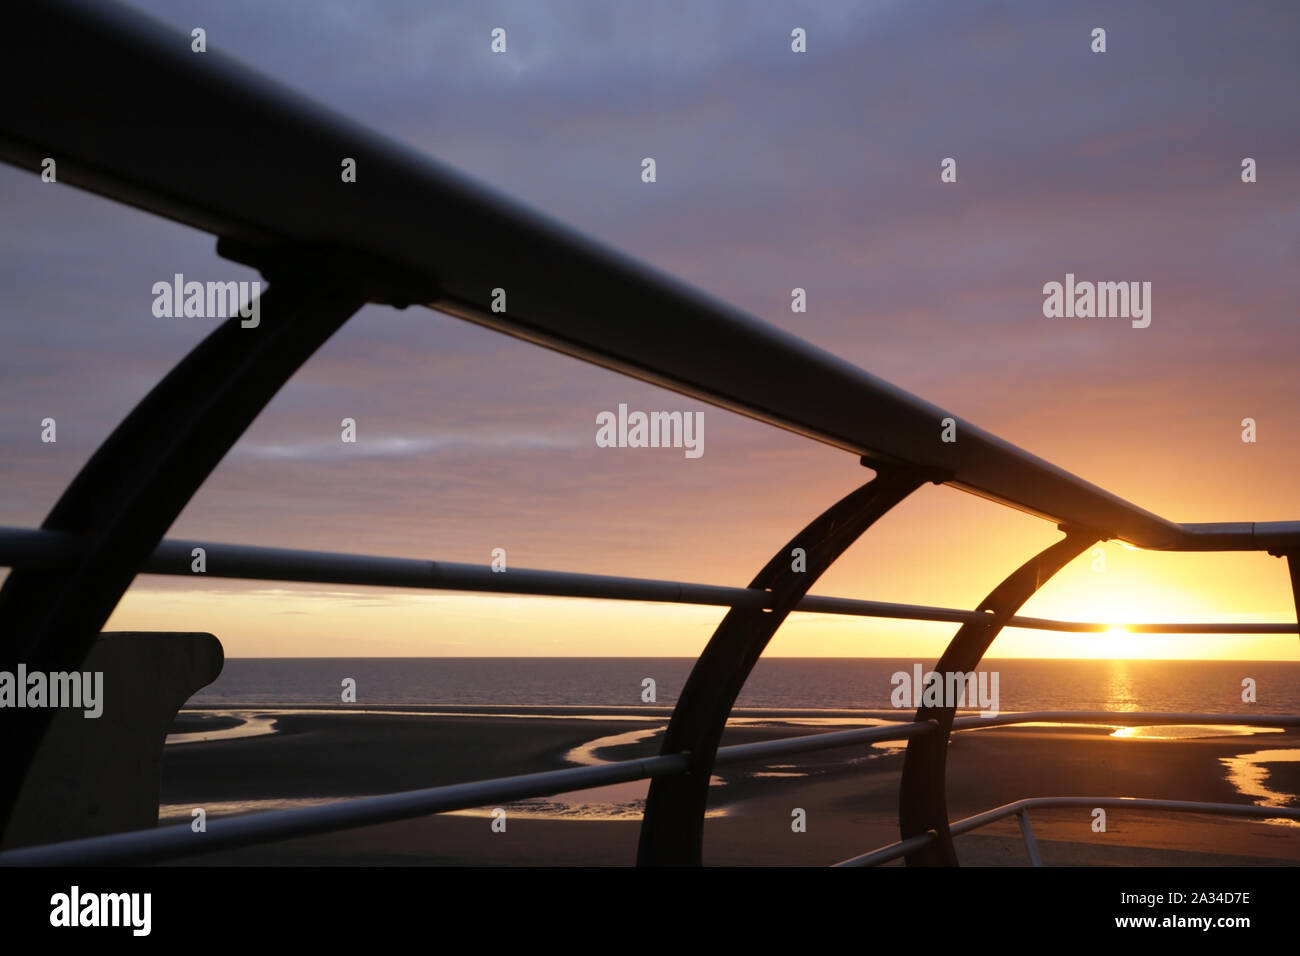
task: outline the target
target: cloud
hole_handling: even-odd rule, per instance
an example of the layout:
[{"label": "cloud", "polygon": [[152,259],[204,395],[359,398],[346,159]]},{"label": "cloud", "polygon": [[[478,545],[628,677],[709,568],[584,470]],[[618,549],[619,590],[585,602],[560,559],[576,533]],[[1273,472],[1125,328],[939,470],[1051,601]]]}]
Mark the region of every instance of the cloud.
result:
[{"label": "cloud", "polygon": [[538,434],[475,434],[416,436],[367,437],[354,443],[346,443],[341,440],[317,442],[284,442],[272,444],[244,443],[232,451],[232,456],[281,461],[311,461],[324,462],[355,458],[417,458],[448,449],[475,450],[512,450],[516,451],[569,449],[586,446],[588,442],[580,442],[572,435],[549,436]]}]

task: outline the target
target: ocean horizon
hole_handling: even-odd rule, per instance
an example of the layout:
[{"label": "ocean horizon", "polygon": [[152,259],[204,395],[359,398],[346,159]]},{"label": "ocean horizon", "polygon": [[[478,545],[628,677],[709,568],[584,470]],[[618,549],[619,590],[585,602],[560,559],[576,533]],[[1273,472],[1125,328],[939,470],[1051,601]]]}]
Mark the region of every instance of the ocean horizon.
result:
[{"label": "ocean horizon", "polygon": [[[371,706],[662,707],[674,704],[695,662],[693,658],[423,657],[419,658],[230,658],[217,680],[190,697],[189,708],[243,706]],[[988,659],[978,670],[998,674],[999,710],[1093,710],[1279,714],[1300,712],[1300,661],[1205,661],[1058,659]],[[891,710],[892,675],[901,671],[910,674],[917,663],[928,672],[935,663],[908,658],[770,658],[759,661],[736,702],[736,708],[820,710]],[[355,681],[355,701],[343,701],[344,681]],[[1242,700],[1247,680],[1253,681],[1254,702]],[[648,699],[646,679],[653,680],[653,700]]]}]

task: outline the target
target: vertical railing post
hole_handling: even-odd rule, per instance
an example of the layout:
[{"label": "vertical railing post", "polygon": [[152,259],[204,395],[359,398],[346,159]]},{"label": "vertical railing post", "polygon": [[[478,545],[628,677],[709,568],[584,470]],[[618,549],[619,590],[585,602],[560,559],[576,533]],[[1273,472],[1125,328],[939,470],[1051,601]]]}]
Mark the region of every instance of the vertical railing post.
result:
[{"label": "vertical railing post", "polygon": [[1289,576],[1292,589],[1293,601],[1297,614],[1297,620],[1300,624],[1300,552],[1291,551],[1285,554],[1288,565]]},{"label": "vertical railing post", "polygon": [[[435,296],[425,281],[383,264],[366,262],[344,250],[325,247],[251,249],[245,246],[219,243],[218,250],[247,261],[254,257],[272,284],[244,317],[236,312],[197,346],[160,381],[105,440],[57,501],[41,528],[73,535],[85,545],[74,567],[56,569],[14,568],[0,589],[0,617],[5,629],[0,641],[0,670],[14,671],[20,662],[30,671],[65,672],[78,670],[109,615],[177,516],[237,440],[293,373],[350,317],[368,301],[431,301]],[[47,708],[5,709],[0,740],[0,827],[8,820],[53,711]]]},{"label": "vertical railing post", "polygon": [[1034,835],[1027,810],[1022,808],[1017,814],[1018,821],[1023,839],[1030,862],[1033,867],[1042,867],[1042,862],[1037,842]]}]

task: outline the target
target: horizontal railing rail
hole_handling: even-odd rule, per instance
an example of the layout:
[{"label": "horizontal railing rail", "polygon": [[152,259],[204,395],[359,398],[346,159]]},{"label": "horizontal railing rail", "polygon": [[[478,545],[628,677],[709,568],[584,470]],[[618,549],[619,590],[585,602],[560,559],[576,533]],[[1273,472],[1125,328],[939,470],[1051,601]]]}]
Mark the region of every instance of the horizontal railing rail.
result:
[{"label": "horizontal railing rail", "polygon": [[[1028,812],[1033,809],[1092,808],[1143,810],[1230,816],[1259,820],[1284,819],[1300,822],[1300,809],[1256,805],[1106,796],[1057,796],[1026,798],[950,823],[951,836],[958,836],[1013,816],[1018,816],[1032,866],[1041,866],[1041,859],[1028,820]],[[903,857],[934,842],[937,837],[933,832],[886,846],[836,863],[834,867],[862,867],[880,865]]]},{"label": "horizontal railing rail", "polygon": [[[613,784],[686,773],[690,765],[689,754],[672,754],[345,800],[311,807],[253,813],[208,821],[205,832],[196,832],[186,823],[0,852],[0,866],[31,866],[130,864],[147,863],[453,811],[478,808],[497,803],[567,793]],[[1184,714],[1088,711],[1035,711],[989,717],[963,717],[954,722],[954,729],[966,730],[1026,723],[1196,724],[1300,727],[1300,715]],[[930,720],[810,734],[718,748],[714,765],[720,766],[862,744],[907,740],[937,731],[937,724]],[[835,865],[863,865],[895,859],[930,841],[918,836]],[[965,832],[1017,812],[1024,800],[951,825],[953,833]],[[1300,811],[1283,811],[1252,805],[1240,805],[1243,815],[1261,818],[1300,816]],[[1110,797],[1118,805],[1139,807],[1145,801]],[[1041,799],[1090,800],[1094,798],[1031,798],[1029,804]],[[1145,800],[1151,805],[1178,802]],[[1238,805],[1186,804],[1203,807]]]},{"label": "horizontal railing rail", "polygon": [[[622,761],[591,767],[581,767],[340,801],[313,807],[272,811],[208,821],[205,833],[194,833],[189,823],[0,852],[0,865],[85,865],[142,863],[452,811],[475,808],[499,802],[553,795],[660,776],[685,773],[689,768],[689,755],[676,754]],[[824,733],[718,748],[715,764],[727,764],[871,742],[905,740],[937,729],[928,721]]]},{"label": "horizontal railing rail", "polygon": [[1032,723],[1107,724],[1154,726],[1158,725],[1233,726],[1300,728],[1300,715],[1186,712],[1112,711],[1033,711],[1000,713],[995,715],[958,717],[953,723],[954,730]]},{"label": "horizontal railing rail", "polygon": [[[773,594],[761,589],[618,576],[517,568],[498,573],[485,565],[170,539],[162,541],[142,567],[142,573],[191,577],[194,548],[205,550],[205,577],[565,597],[727,607],[772,607]],[[83,546],[75,536],[50,530],[0,527],[0,565],[52,571],[75,563]],[[801,612],[963,624],[985,618],[982,612],[952,608],[808,595],[795,608]],[[1291,635],[1300,632],[1298,622],[1154,622],[1122,624],[1133,633]],[[1113,623],[1066,621],[1014,615],[1007,626],[1048,631],[1098,633],[1120,626]]]}]

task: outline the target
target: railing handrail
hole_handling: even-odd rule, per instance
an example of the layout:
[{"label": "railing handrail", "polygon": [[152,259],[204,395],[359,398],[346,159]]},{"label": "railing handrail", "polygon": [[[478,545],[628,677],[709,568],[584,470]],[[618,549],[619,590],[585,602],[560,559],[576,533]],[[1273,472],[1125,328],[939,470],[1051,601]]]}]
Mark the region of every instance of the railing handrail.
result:
[{"label": "railing handrail", "polygon": [[1027,723],[1134,724],[1147,726],[1172,725],[1216,726],[1225,725],[1300,728],[1300,715],[1191,712],[1112,711],[1021,711],[1001,713],[991,716],[958,716],[953,723],[953,730],[962,730]]},{"label": "railing handrail", "polygon": [[[296,94],[216,52],[192,56],[187,37],[125,7],[100,0],[49,0],[23,6],[0,38],[0,83],[27,91],[0,112],[0,160],[39,172],[45,156],[59,156],[60,180],[217,235],[219,254],[286,279],[287,314],[312,302],[322,266],[347,272],[349,292],[324,321],[304,324],[311,341],[269,344],[239,381],[263,387],[252,402],[185,408],[189,424],[236,415],[218,441],[202,428],[150,460],[151,481],[179,480],[187,501],[203,478],[185,467],[204,442],[223,453],[299,363],[365,300],[424,305],[859,455],[877,471],[906,471],[910,490],[923,481],[942,482],[1059,523],[1073,543],[1118,538],[1149,549],[1201,551],[1261,550],[1287,557],[1300,601],[1300,521],[1177,524],[1131,503],[831,354],[497,194],[446,166]],[[59,578],[61,613],[88,591],[96,596],[81,618],[48,616],[27,571],[46,562],[57,569],[82,541],[19,528],[4,533],[24,570],[4,586],[33,631],[32,646],[43,655],[80,655],[127,585],[101,572],[126,552],[129,573],[186,574],[190,545],[217,551],[211,576],[355,583],[758,607],[769,601],[755,590],[524,569],[497,576],[481,566],[164,541],[144,565],[138,560],[179,513],[175,499],[152,500],[138,475],[102,515],[82,514],[103,478],[137,453],[133,442],[176,396],[171,376],[138,408],[60,500],[53,525],[83,530],[96,549],[74,572]],[[674,752],[660,757],[368,798],[216,822],[232,845],[355,826],[454,808],[686,771],[689,757]],[[1008,609],[991,619],[972,611],[812,597],[779,608],[974,624],[986,620],[1051,630],[1102,630],[1112,625],[1016,617]],[[1,853],[0,862],[55,858],[95,847],[103,860],[193,851],[192,830],[182,826]],[[926,744],[931,723],[917,723],[717,749],[716,763],[878,739],[902,731]],[[200,151],[184,138],[124,135],[142,109],[156,115],[202,114],[210,132]],[[1127,624],[1144,632],[1289,634],[1299,628],[1288,624]],[[219,381],[232,340],[223,334],[191,354],[190,366]],[[362,171],[352,184],[302,172],[332,158],[357,157]],[[956,719],[957,730],[1025,722],[1030,716]],[[25,767],[41,735],[29,731],[14,750]],[[5,807],[11,807],[19,775],[4,783]],[[1025,839],[1032,842],[1025,803],[1018,811]],[[498,289],[509,293],[509,309],[495,312]],[[1042,720],[1090,712],[1034,712]],[[944,424],[956,431],[957,441],[938,440]],[[220,842],[209,833],[198,841],[212,849]],[[1011,591],[1031,593],[1014,577]]]},{"label": "railing handrail", "polygon": [[[251,247],[329,245],[408,270],[436,286],[433,308],[884,463],[925,468],[945,483],[1067,525],[1088,528],[1147,548],[1185,550],[1300,550],[1300,522],[1179,524],[1147,511],[825,351],[511,200],[406,145],[373,131],[215,51],[193,57],[188,37],[140,13],[102,0],[50,0],[22,8],[19,24],[0,35],[0,82],[27,91],[0,112],[0,159],[39,173],[43,156],[60,156],[60,181],[110,197]],[[123,136],[142,108],[160,115],[203,115],[208,129],[239,132],[205,137],[201,163],[186,138]],[[358,157],[363,164],[354,183],[300,174],[325,158]],[[954,419],[957,441],[937,440],[946,418]],[[506,312],[492,310],[496,288],[509,290]],[[26,82],[38,69],[43,83]]]},{"label": "railing handrail", "polygon": [[[1259,805],[1107,796],[1056,796],[1023,798],[951,823],[949,829],[952,836],[958,836],[1012,816],[1021,816],[1022,833],[1028,843],[1032,836],[1027,823],[1027,812],[1034,809],[1052,809],[1069,807],[1141,809],[1200,814],[1235,816],[1252,819],[1287,819],[1300,822],[1300,809],[1269,807]],[[933,842],[936,835],[932,832],[900,841],[836,863],[833,867],[862,867],[878,865],[901,858]],[[1041,865],[1035,849],[1031,849],[1031,860],[1035,866]]]},{"label": "railing handrail", "polygon": [[[141,573],[192,577],[192,555],[195,548],[205,549],[205,577],[393,587],[731,607],[771,607],[772,594],[760,589],[609,575],[516,568],[498,574],[486,565],[174,539],[162,541],[142,567]],[[1064,632],[1098,633],[1120,626],[1133,633],[1253,635],[1265,634],[1288,635],[1300,632],[1300,622],[1155,622],[1139,623],[1077,622],[1013,615],[1008,627]],[[52,570],[74,564],[83,545],[75,536],[50,530],[0,527],[0,565]],[[808,595],[795,608],[801,612],[965,624],[985,617],[978,611],[827,596]]]},{"label": "railing handrail", "polygon": [[[686,771],[690,767],[688,755],[674,754],[409,791],[343,800],[312,807],[261,812],[208,822],[205,833],[195,833],[187,823],[0,852],[0,865],[51,865],[149,862],[299,836],[382,823],[496,803],[558,794]],[[902,740],[937,729],[932,722],[906,723],[785,738],[717,749],[716,765],[879,741]]]},{"label": "railing handrail", "polygon": [[[133,831],[0,852],[0,865],[25,866],[89,865],[151,862],[291,838],[536,797],[572,792],[606,785],[686,772],[690,766],[689,754],[672,754],[373,796],[346,799],[312,807],[261,812],[208,821],[205,832],[197,833],[186,823],[156,829]],[[715,766],[867,743],[906,740],[938,730],[933,720],[794,736],[717,748]],[[1174,714],[1093,711],[1033,712],[958,719],[953,726],[965,730],[1039,721],[1192,724],[1246,723],[1253,725],[1300,727],[1300,715]],[[914,839],[879,849],[868,857],[902,848],[900,856],[919,845]],[[1255,808],[1269,811],[1255,816],[1287,816],[1267,808]],[[972,829],[1001,817],[994,817],[965,828]],[[1096,798],[1127,801],[1131,798]]]}]

